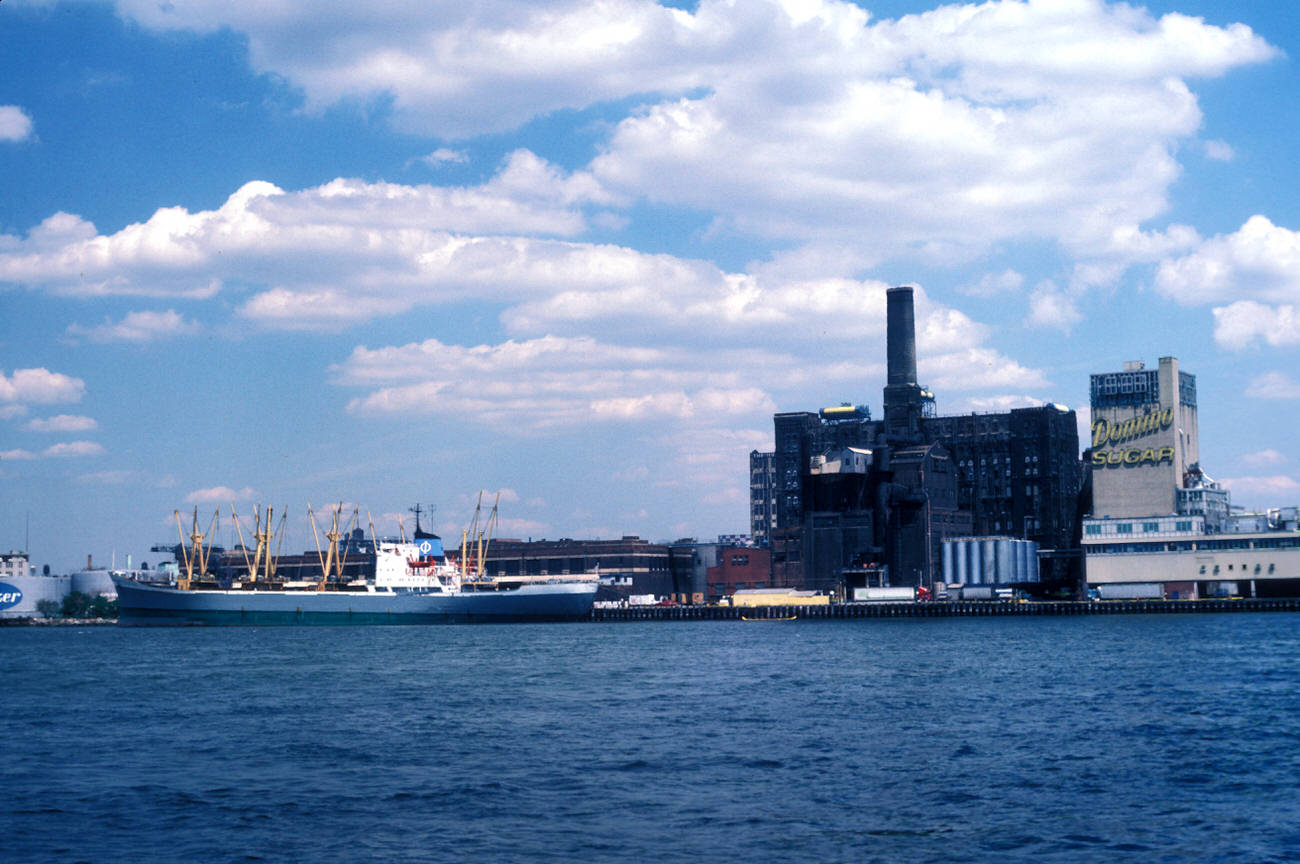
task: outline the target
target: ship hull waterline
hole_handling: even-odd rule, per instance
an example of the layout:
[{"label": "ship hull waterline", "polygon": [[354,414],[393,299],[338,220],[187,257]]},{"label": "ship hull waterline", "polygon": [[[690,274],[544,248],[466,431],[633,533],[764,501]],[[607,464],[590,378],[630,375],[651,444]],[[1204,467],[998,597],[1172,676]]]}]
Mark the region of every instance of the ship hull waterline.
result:
[{"label": "ship hull waterline", "polygon": [[117,580],[120,626],[246,625],[251,626],[317,625],[388,625],[575,621],[589,615],[597,586],[590,583],[553,583],[525,585],[512,589],[447,593],[429,592],[194,590],[185,591],[169,586],[145,584],[129,580]]}]

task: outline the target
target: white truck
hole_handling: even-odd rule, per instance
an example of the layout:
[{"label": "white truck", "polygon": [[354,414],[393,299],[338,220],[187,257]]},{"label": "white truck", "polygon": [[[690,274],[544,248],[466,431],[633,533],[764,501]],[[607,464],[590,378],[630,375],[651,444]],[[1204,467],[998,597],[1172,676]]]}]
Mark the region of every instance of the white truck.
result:
[{"label": "white truck", "polygon": [[919,588],[909,586],[869,587],[854,587],[852,593],[852,601],[858,603],[913,602],[919,599],[928,599],[928,591],[923,587]]}]

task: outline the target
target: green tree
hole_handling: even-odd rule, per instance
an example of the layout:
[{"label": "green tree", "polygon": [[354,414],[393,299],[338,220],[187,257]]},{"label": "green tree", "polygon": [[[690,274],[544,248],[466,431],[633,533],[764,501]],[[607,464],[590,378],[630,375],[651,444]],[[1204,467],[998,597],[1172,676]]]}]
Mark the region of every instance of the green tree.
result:
[{"label": "green tree", "polygon": [[69,593],[63,600],[61,612],[64,617],[71,618],[86,618],[92,602],[90,595],[75,591]]},{"label": "green tree", "polygon": [[54,600],[48,598],[37,601],[36,608],[37,612],[42,616],[48,618],[57,617],[60,613],[60,603]]}]

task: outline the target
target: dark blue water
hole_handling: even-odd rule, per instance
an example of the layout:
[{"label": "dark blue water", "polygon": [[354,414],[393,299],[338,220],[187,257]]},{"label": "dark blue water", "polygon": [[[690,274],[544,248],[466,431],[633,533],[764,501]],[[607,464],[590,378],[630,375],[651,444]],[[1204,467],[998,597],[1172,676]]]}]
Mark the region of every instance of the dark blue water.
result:
[{"label": "dark blue water", "polygon": [[6,628],[0,631],[0,861],[170,862],[175,861],[826,861],[1300,861],[1300,615],[1259,614],[1090,618],[271,629]]}]

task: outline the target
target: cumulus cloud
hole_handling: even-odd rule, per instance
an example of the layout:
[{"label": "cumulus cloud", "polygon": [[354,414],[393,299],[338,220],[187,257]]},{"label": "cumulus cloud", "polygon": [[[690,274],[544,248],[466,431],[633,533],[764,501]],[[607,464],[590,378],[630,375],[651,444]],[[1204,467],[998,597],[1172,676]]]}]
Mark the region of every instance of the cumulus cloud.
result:
[{"label": "cumulus cloud", "polygon": [[191,212],[179,207],[160,209],[143,223],[132,224],[111,235],[100,235],[92,223],[63,212],[50,217],[22,237],[0,237],[0,282],[70,294],[211,297],[227,283],[266,287],[269,294],[316,296],[328,285],[378,294],[424,289],[450,263],[473,269],[475,253],[484,254],[466,234],[568,235],[584,230],[583,203],[613,201],[584,173],[563,174],[525,150],[509,157],[499,173],[484,185],[470,188],[413,186],[342,179],[292,194],[264,181],[249,182],[216,210]]},{"label": "cumulus cloud", "polygon": [[1266,216],[1256,215],[1248,219],[1237,232],[1205,240],[1196,251],[1181,257],[1162,261],[1157,271],[1155,286],[1161,293],[1185,305],[1251,300],[1276,303],[1300,299],[1300,233],[1275,225]]},{"label": "cumulus cloud", "polygon": [[80,379],[40,368],[16,369],[11,376],[0,371],[0,405],[15,403],[23,405],[71,403],[80,401],[85,392],[85,383]]},{"label": "cumulus cloud", "polygon": [[1241,460],[1246,464],[1252,466],[1268,466],[1280,464],[1287,461],[1287,457],[1273,449],[1269,448],[1256,452],[1242,455]]},{"label": "cumulus cloud", "polygon": [[1227,306],[1213,309],[1214,324],[1214,338],[1217,344],[1232,350],[1239,350],[1261,341],[1269,346],[1278,347],[1300,344],[1300,317],[1295,306],[1291,304],[1272,306],[1252,301],[1238,301]]},{"label": "cumulus cloud", "polygon": [[1235,157],[1234,149],[1227,142],[1217,139],[1204,141],[1203,146],[1206,157],[1214,161],[1231,162]]},{"label": "cumulus cloud", "polygon": [[1284,496],[1294,496],[1300,488],[1300,483],[1290,476],[1282,475],[1272,476],[1249,476],[1223,479],[1219,482],[1231,492],[1234,499],[1242,499],[1264,501],[1276,506]]},{"label": "cumulus cloud", "polygon": [[55,444],[45,449],[41,455],[48,457],[79,457],[100,455],[106,452],[104,447],[96,442],[86,441],[74,441]]},{"label": "cumulus cloud", "polygon": [[1181,173],[1174,154],[1201,126],[1201,113],[1187,82],[1279,56],[1275,49],[1241,23],[1220,28],[1175,12],[1156,18],[1138,7],[1087,0],[950,5],[895,20],[873,21],[865,10],[843,0],[805,2],[702,0],[689,12],[645,0],[557,1],[487,0],[454,4],[358,6],[331,0],[275,8],[245,2],[157,4],[147,0],[116,0],[119,11],[152,29],[234,30],[247,36],[253,66],[286,78],[305,92],[309,107],[382,100],[398,129],[449,139],[502,131],[550,113],[637,98],[641,107],[617,121],[590,171],[608,190],[715,213],[718,227],[761,236],[860,245],[868,261],[905,252],[962,259],[1008,237],[1039,236],[1094,254],[1130,255],[1122,240],[1142,237],[1138,226],[1165,210],[1169,186]]},{"label": "cumulus cloud", "polygon": [[103,324],[90,327],[74,324],[67,328],[68,335],[85,338],[89,342],[103,343],[120,342],[141,343],[175,338],[199,332],[199,324],[186,319],[180,314],[170,309],[164,312],[145,311],[128,313],[121,321],[116,322],[106,319]]},{"label": "cumulus cloud", "polygon": [[186,496],[185,501],[193,504],[242,502],[254,500],[259,497],[258,493],[251,488],[246,486],[238,490],[225,486],[217,486],[193,491]]},{"label": "cumulus cloud", "polygon": [[1246,395],[1253,398],[1276,399],[1288,400],[1295,399],[1300,399],[1300,382],[1285,373],[1277,371],[1270,371],[1252,380],[1246,390]]},{"label": "cumulus cloud", "polygon": [[438,148],[422,157],[418,160],[430,166],[436,166],[447,163],[464,163],[468,162],[468,155],[463,151],[443,147]]},{"label": "cumulus cloud", "polygon": [[1020,290],[1024,283],[1024,276],[1013,269],[1007,269],[999,273],[984,273],[977,282],[959,287],[958,290],[971,296],[987,298],[1014,293]]},{"label": "cumulus cloud", "polygon": [[43,432],[79,432],[92,431],[98,427],[97,422],[91,417],[61,414],[48,418],[34,418],[25,425],[29,430]]},{"label": "cumulus cloud", "polygon": [[30,137],[33,131],[33,125],[29,116],[20,106],[10,105],[0,105],[0,141],[23,141]]},{"label": "cumulus cloud", "polygon": [[707,371],[696,357],[683,357],[679,351],[602,344],[588,337],[544,337],[539,339],[467,348],[434,341],[371,350],[360,347],[335,370],[340,383],[365,386],[384,385],[350,401],[347,410],[364,415],[441,415],[518,431],[603,421],[618,422],[662,418],[687,419],[699,413],[715,417],[771,413],[776,405],[764,391],[746,385],[738,370]]},{"label": "cumulus cloud", "polygon": [[1075,325],[1082,320],[1082,316],[1073,297],[1059,290],[1049,282],[1036,288],[1030,298],[1030,307],[1026,322],[1027,326],[1062,330],[1068,332]]},{"label": "cumulus cloud", "polygon": [[61,442],[52,445],[39,452],[35,452],[23,449],[13,449],[5,451],[0,451],[0,460],[31,460],[45,458],[69,458],[93,456],[100,455],[107,451],[96,442],[85,441]]}]

